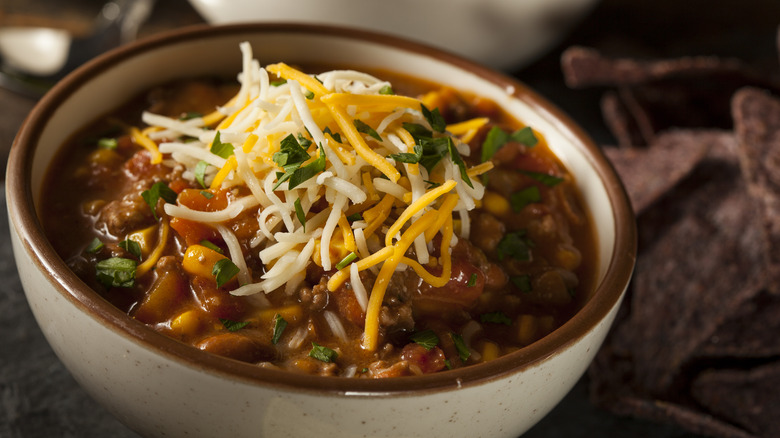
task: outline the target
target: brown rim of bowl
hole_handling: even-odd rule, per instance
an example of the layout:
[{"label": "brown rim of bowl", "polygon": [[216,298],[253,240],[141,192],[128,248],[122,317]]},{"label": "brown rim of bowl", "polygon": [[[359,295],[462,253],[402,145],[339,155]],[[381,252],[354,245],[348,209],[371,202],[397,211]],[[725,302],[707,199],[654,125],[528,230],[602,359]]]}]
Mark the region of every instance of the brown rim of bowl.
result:
[{"label": "brown rim of bowl", "polygon": [[[545,360],[583,336],[597,325],[619,301],[632,274],[636,252],[636,233],[634,217],[624,190],[614,170],[597,146],[581,128],[555,106],[516,80],[439,49],[378,33],[329,26],[288,23],[270,24],[239,24],[219,26],[195,26],[163,33],[116,49],[89,62],[61,81],[41,100],[27,117],[14,142],[9,158],[7,174],[8,205],[13,217],[12,226],[19,235],[39,268],[48,273],[61,294],[85,312],[116,332],[151,350],[156,350],[188,366],[257,384],[304,391],[328,392],[359,396],[399,395],[410,392],[450,390],[492,380],[518,371]],[[45,238],[33,204],[30,180],[34,151],[24,145],[36,144],[41,130],[56,107],[76,90],[118,61],[170,43],[247,33],[264,34],[315,34],[364,40],[432,57],[472,72],[506,89],[513,87],[515,96],[529,104],[559,126],[573,142],[582,144],[590,162],[601,177],[613,206],[616,229],[614,256],[609,260],[605,277],[589,301],[573,318],[551,334],[525,348],[487,363],[425,376],[384,379],[352,379],[303,375],[291,372],[267,369],[211,355],[167,337],[132,319],[96,294],[70,271]]]}]

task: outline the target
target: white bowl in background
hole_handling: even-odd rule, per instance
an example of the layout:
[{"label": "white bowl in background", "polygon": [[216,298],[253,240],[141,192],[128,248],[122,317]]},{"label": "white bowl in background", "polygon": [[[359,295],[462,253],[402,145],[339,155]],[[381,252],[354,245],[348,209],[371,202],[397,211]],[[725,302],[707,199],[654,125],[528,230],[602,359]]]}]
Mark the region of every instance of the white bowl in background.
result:
[{"label": "white bowl in background", "polygon": [[598,0],[331,0],[189,0],[193,7],[211,24],[247,22],[293,22],[336,25],[392,34],[450,51],[496,69],[507,70],[517,69],[532,61],[559,42],[594,6]]},{"label": "white bowl in background", "polygon": [[[61,81],[35,107],[18,133],[9,158],[6,187],[14,255],[30,306],[51,347],[83,388],[125,424],[145,436],[325,436],[352,437],[465,436],[516,437],[537,422],[562,399],[585,371],[607,333],[629,282],[636,252],[635,222],[621,183],[599,148],[564,114],[518,81],[437,49],[378,34],[320,26],[282,25],[234,25],[185,29],[133,43],[98,57]],[[312,376],[264,368],[212,355],[162,335],[109,304],[71,272],[46,239],[38,215],[42,180],[62,142],[88,123],[148,88],[186,75],[233,74],[241,70],[240,41],[249,41],[260,64],[282,61],[294,64],[328,64],[390,69],[488,97],[518,119],[540,132],[577,180],[596,227],[599,253],[597,286],[583,308],[559,329],[529,346],[486,363],[430,375],[371,380]]]}]

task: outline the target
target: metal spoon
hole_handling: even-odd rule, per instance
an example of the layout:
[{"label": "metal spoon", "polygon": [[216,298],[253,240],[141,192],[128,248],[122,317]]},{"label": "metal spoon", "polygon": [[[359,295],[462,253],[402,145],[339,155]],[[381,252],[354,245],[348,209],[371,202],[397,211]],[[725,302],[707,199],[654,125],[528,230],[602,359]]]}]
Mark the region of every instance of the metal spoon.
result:
[{"label": "metal spoon", "polygon": [[32,28],[16,27],[0,29],[0,86],[34,98],[40,97],[57,81],[82,64],[101,53],[135,39],[139,28],[146,20],[151,12],[155,0],[113,0],[104,4],[93,25],[91,34],[80,38],[73,38],[67,31],[49,28]]}]

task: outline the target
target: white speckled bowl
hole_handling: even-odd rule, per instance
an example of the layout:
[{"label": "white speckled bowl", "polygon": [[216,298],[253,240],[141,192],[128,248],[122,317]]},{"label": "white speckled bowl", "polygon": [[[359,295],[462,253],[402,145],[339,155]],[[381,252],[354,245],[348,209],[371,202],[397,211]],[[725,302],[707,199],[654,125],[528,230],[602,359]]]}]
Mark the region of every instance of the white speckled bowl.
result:
[{"label": "white speckled bowl", "polygon": [[[15,256],[28,301],[52,348],[86,391],[135,431],[147,436],[304,436],[313,434],[343,437],[386,436],[457,436],[516,437],[537,422],[568,392],[585,370],[606,335],[627,286],[635,262],[635,223],[621,183],[595,144],[561,112],[517,81],[435,49],[375,34],[314,26],[280,25],[237,25],[224,27],[186,29],[127,46],[96,59],[65,79],[38,103],[18,133],[9,160],[6,185]],[[296,64],[323,63],[386,68],[439,82],[491,98],[516,117],[541,132],[578,181],[597,227],[599,256],[598,286],[583,309],[561,328],[528,347],[488,363],[427,376],[379,380],[327,378],[269,370],[211,355],[156,333],[107,303],[72,274],[45,238],[37,214],[42,179],[57,148],[79,128],[150,86],[187,75],[240,71],[239,41],[251,41],[256,56],[263,64],[280,61]]]}]

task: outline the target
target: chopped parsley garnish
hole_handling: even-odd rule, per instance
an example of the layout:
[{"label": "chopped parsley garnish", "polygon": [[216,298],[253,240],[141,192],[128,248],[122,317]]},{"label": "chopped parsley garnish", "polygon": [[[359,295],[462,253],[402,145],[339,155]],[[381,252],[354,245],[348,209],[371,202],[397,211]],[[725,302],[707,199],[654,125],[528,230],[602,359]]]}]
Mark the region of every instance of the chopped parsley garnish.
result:
[{"label": "chopped parsley garnish", "polygon": [[540,202],[541,200],[541,196],[538,186],[533,185],[516,192],[512,193],[510,197],[510,204],[514,212],[519,212],[526,206],[530,204]]},{"label": "chopped parsley garnish", "polygon": [[288,323],[281,315],[277,313],[274,318],[274,325],[272,338],[272,342],[274,345],[278,343],[284,331],[288,324]]},{"label": "chopped parsley garnish", "polygon": [[508,325],[512,325],[512,320],[503,313],[499,311],[487,313],[480,315],[480,321],[484,323],[491,323]]},{"label": "chopped parsley garnish", "polygon": [[487,135],[482,145],[481,160],[485,162],[491,159],[499,149],[507,143],[511,141],[517,142],[529,147],[535,146],[538,141],[530,127],[524,127],[510,134],[497,126],[493,126]]},{"label": "chopped parsley garnish", "polygon": [[223,318],[218,319],[228,331],[233,332],[238,331],[246,326],[251,322],[247,321],[239,322]]},{"label": "chopped parsley garnish", "polygon": [[439,344],[439,338],[433,330],[428,329],[426,330],[420,331],[413,334],[410,337],[411,340],[425,348],[426,350],[430,350]]},{"label": "chopped parsley garnish", "polygon": [[98,147],[104,149],[117,149],[118,145],[118,140],[115,138],[102,138],[98,140]]},{"label": "chopped parsley garnish", "polygon": [[96,265],[96,275],[99,282],[107,287],[118,287],[129,288],[134,286],[135,282],[135,277],[137,262],[133,260],[119,257],[114,257],[100,261]]},{"label": "chopped parsley garnish", "polygon": [[209,165],[206,161],[199,161],[195,167],[193,172],[196,180],[201,186],[203,189],[208,187],[205,181],[205,173]]},{"label": "chopped parsley garnish", "polygon": [[441,133],[445,131],[446,127],[446,123],[438,108],[434,108],[431,112],[426,106],[421,104],[421,111],[424,117],[434,131]]},{"label": "chopped parsley garnish", "polygon": [[532,289],[530,275],[522,275],[520,276],[516,276],[510,277],[510,281],[522,292],[526,293],[531,292]]},{"label": "chopped parsley garnish", "polygon": [[142,256],[141,251],[139,243],[133,240],[127,239],[119,242],[118,246],[126,251],[140,260]]},{"label": "chopped parsley garnish", "polygon": [[200,193],[203,196],[207,199],[212,199],[214,196],[215,195],[211,192],[206,190],[201,190]]},{"label": "chopped parsley garnish", "polygon": [[280,150],[273,155],[273,161],[282,168],[285,172],[277,172],[278,178],[274,190],[285,181],[289,180],[288,188],[291,189],[299,185],[325,169],[326,159],[323,147],[319,146],[319,157],[304,167],[302,164],[311,157],[305,149],[301,146],[294,136],[290,134],[281,141]]},{"label": "chopped parsley garnish", "polygon": [[308,150],[309,146],[313,144],[312,140],[311,140],[306,137],[301,133],[299,133],[297,137],[299,144],[304,150]]},{"label": "chopped parsley garnish", "polygon": [[428,184],[428,188],[435,188],[441,186],[441,183],[436,182],[428,180],[424,180],[424,182]]},{"label": "chopped parsley garnish", "polygon": [[360,212],[352,214],[348,216],[347,215],[347,220],[350,222],[358,221],[363,219],[363,218]]},{"label": "chopped parsley garnish", "polygon": [[223,254],[223,250],[219,247],[210,241],[206,240],[201,240],[200,245],[210,249],[221,254]]},{"label": "chopped parsley garnish", "polygon": [[361,133],[366,134],[377,140],[381,142],[382,140],[381,136],[377,133],[378,132],[361,120],[355,119],[353,122],[356,129]]},{"label": "chopped parsley garnish", "polygon": [[379,94],[382,95],[394,95],[395,93],[393,89],[390,85],[385,85],[379,90]]},{"label": "chopped parsley garnish", "polygon": [[303,94],[306,99],[310,100],[314,99],[315,95],[314,92],[313,92],[309,90],[304,90]]},{"label": "chopped parsley garnish", "polygon": [[155,220],[159,219],[157,215],[156,208],[158,202],[161,198],[168,203],[176,203],[177,194],[164,182],[160,181],[152,185],[150,189],[146,190],[141,193],[142,197],[151,210]]},{"label": "chopped parsley garnish", "polygon": [[215,263],[212,269],[212,275],[214,275],[217,285],[217,287],[221,287],[233,278],[239,272],[239,268],[228,258],[223,258]]},{"label": "chopped parsley garnish", "polygon": [[451,338],[455,346],[458,353],[459,358],[464,362],[470,357],[471,353],[465,343],[461,335],[454,333],[450,333]]},{"label": "chopped parsley garnish", "polygon": [[86,248],[85,250],[87,253],[94,254],[100,251],[105,246],[104,244],[99,238],[95,237],[89,244]]},{"label": "chopped parsley garnish", "polygon": [[354,261],[357,257],[357,255],[355,252],[351,252],[335,266],[337,270],[340,270],[344,268]]},{"label": "chopped parsley garnish", "polygon": [[531,261],[531,250],[534,246],[534,243],[526,235],[525,230],[520,230],[506,234],[502,240],[497,244],[497,252],[499,260],[503,260],[508,257],[521,261]]},{"label": "chopped parsley garnish", "polygon": [[[429,174],[448,153],[454,163],[459,167],[461,177],[466,184],[473,188],[473,185],[467,173],[466,165],[454,144],[451,137],[447,136],[441,137],[434,137],[432,132],[420,124],[404,123],[403,126],[413,137],[415,141],[413,152],[408,152],[389,155],[389,158],[402,162],[412,164],[419,164],[426,168]],[[438,110],[434,110],[433,114],[438,114]]]},{"label": "chopped parsley garnish", "polygon": [[467,287],[474,287],[476,284],[478,277],[476,273],[472,273],[469,278],[468,282],[467,283]]},{"label": "chopped parsley garnish", "polygon": [[275,87],[283,85],[287,83],[287,80],[285,79],[280,79],[276,80],[270,81],[270,85]]},{"label": "chopped parsley garnish", "polygon": [[183,114],[179,118],[179,120],[184,121],[193,119],[198,118],[203,116],[203,114],[199,112],[194,111],[190,111]]},{"label": "chopped parsley garnish", "polygon": [[338,353],[330,348],[319,345],[315,342],[311,342],[313,347],[309,353],[309,357],[311,357],[324,362],[332,362],[338,357]]},{"label": "chopped parsley garnish", "polygon": [[299,198],[294,201],[294,206],[297,219],[298,219],[302,226],[304,233],[306,230],[306,217],[301,205],[301,201],[300,198]]},{"label": "chopped parsley garnish", "polygon": [[563,178],[539,172],[520,170],[519,172],[528,176],[540,182],[549,187],[553,187],[563,181]]},{"label": "chopped parsley garnish", "polygon": [[226,159],[234,154],[234,148],[232,144],[228,143],[223,143],[220,138],[220,133],[218,130],[210,149],[210,152],[216,155]]},{"label": "chopped parsley garnish", "polygon": [[331,131],[329,127],[325,127],[323,131],[324,134],[330,134],[331,136],[336,142],[341,143],[343,142],[339,133],[335,133]]}]

